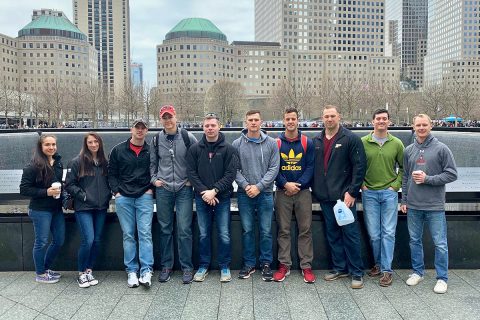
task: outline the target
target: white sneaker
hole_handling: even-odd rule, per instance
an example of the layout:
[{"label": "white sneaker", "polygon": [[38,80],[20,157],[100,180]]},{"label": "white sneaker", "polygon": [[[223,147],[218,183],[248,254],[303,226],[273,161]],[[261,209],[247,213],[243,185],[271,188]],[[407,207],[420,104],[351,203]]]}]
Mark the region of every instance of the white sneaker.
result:
[{"label": "white sneaker", "polygon": [[424,277],[419,275],[415,273],[412,274],[408,276],[410,277],[406,280],[406,284],[410,286],[414,286],[416,285],[424,279]]},{"label": "white sneaker", "polygon": [[77,279],[77,282],[80,288],[86,288],[90,287],[90,284],[88,280],[87,275],[86,273],[81,273]]},{"label": "white sneaker", "polygon": [[99,281],[96,279],[94,277],[91,271],[87,271],[86,274],[86,276],[90,285],[90,286],[94,286],[98,284]]},{"label": "white sneaker", "polygon": [[435,293],[439,294],[443,294],[447,292],[448,285],[447,284],[444,280],[438,280],[433,290]]},{"label": "white sneaker", "polygon": [[133,288],[138,287],[139,285],[138,277],[137,276],[136,272],[131,272],[129,273],[128,274],[128,278],[127,283],[128,287]]},{"label": "white sneaker", "polygon": [[139,280],[140,284],[141,284],[147,287],[151,287],[151,283],[152,273],[148,271],[141,276]]}]

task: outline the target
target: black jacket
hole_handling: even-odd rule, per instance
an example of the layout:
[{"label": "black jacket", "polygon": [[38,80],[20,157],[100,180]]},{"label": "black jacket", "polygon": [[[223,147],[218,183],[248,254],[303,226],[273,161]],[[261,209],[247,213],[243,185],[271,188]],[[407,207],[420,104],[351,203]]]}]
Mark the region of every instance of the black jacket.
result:
[{"label": "black jacket", "polygon": [[357,197],[361,186],[363,182],[366,170],[366,158],[364,148],[360,138],[347,129],[340,127],[335,140],[332,145],[332,150],[328,165],[327,173],[325,172],[323,154],[324,156],[324,147],[323,140],[325,133],[324,129],[320,135],[314,138],[315,154],[315,165],[312,191],[315,197],[320,201],[335,201],[338,199],[344,199],[344,194],[348,191],[351,196]]},{"label": "black jacket", "polygon": [[80,178],[80,158],[77,156],[69,162],[67,168],[66,181],[65,179],[66,184],[65,188],[74,197],[74,207],[75,211],[107,209],[112,195],[108,182],[108,178],[105,174],[104,176],[102,167],[98,166],[94,166],[94,176],[84,176]]},{"label": "black jacket", "polygon": [[61,156],[57,154],[53,155],[54,161],[53,167],[54,171],[54,177],[46,181],[37,182],[36,179],[39,172],[37,168],[31,164],[27,165],[23,170],[20,186],[20,194],[31,198],[29,208],[35,210],[54,212],[62,210],[62,198],[56,199],[47,195],[47,189],[50,188],[53,182],[62,182],[63,172],[63,164],[60,162]]},{"label": "black jacket", "polygon": [[119,193],[124,196],[135,198],[141,197],[147,190],[152,188],[150,181],[150,148],[146,140],[138,157],[134,151],[130,149],[130,143],[131,137],[127,140],[118,144],[112,149],[109,157],[108,178],[109,184],[111,189],[114,194]]},{"label": "black jacket", "polygon": [[232,184],[236,176],[238,165],[238,157],[237,152],[225,139],[224,135],[220,132],[218,140],[211,147],[208,143],[204,134],[200,141],[192,145],[187,153],[188,177],[194,188],[196,193],[199,194],[203,191],[218,188],[219,192],[216,198],[223,198],[230,197],[233,190]]}]

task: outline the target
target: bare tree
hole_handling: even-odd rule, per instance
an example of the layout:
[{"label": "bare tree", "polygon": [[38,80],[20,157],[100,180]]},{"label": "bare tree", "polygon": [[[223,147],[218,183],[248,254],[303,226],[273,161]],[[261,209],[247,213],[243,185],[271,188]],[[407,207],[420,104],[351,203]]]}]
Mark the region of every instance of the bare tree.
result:
[{"label": "bare tree", "polygon": [[46,108],[48,119],[49,126],[54,123],[58,126],[62,119],[62,115],[64,107],[66,94],[65,93],[66,89],[64,84],[61,78],[50,78],[45,82],[43,94],[43,98]]},{"label": "bare tree", "polygon": [[341,113],[345,116],[346,119],[352,121],[353,119],[353,113],[356,108],[361,100],[363,96],[363,89],[364,83],[357,81],[352,77],[345,76],[347,77],[341,77],[335,80],[334,95],[336,102],[337,106],[341,109]]},{"label": "bare tree", "polygon": [[0,101],[2,106],[3,112],[5,119],[5,125],[8,126],[8,120],[9,114],[12,110],[13,108],[12,97],[12,93],[13,93],[8,86],[7,82],[5,78],[1,78],[3,79],[0,79]]},{"label": "bare tree", "polygon": [[84,99],[86,95],[86,88],[82,85],[80,81],[75,80],[71,82],[71,83],[66,90],[68,95],[68,100],[72,118],[72,119],[77,127],[78,125],[79,114],[82,113],[82,119],[83,117],[83,111]]},{"label": "bare tree", "polygon": [[19,127],[23,127],[24,124],[22,122],[23,117],[27,109],[27,102],[28,104],[27,94],[21,90],[20,81],[19,83],[18,81],[16,90],[13,92],[14,102],[14,110],[15,112],[18,116],[19,120]]},{"label": "bare tree", "polygon": [[397,126],[400,122],[400,118],[402,111],[406,111],[407,103],[410,93],[402,88],[399,82],[394,82],[396,83],[391,83],[388,87],[389,102],[391,107],[389,111],[391,111],[391,119],[394,119]]},{"label": "bare tree", "polygon": [[98,113],[100,108],[102,97],[102,88],[98,84],[97,80],[91,80],[86,89],[85,95],[86,101],[86,106],[85,110],[86,110],[92,123],[93,128],[98,128]]},{"label": "bare tree", "polygon": [[171,96],[171,100],[174,105],[176,109],[177,113],[181,119],[188,121],[194,121],[196,115],[203,114],[203,102],[205,97],[197,92],[197,87],[190,80],[183,77],[178,77],[176,80],[176,85]]},{"label": "bare tree", "polygon": [[447,100],[448,95],[446,86],[443,83],[438,85],[428,85],[423,87],[422,98],[422,109],[425,113],[430,115],[434,119],[440,119],[445,113],[448,105]]},{"label": "bare tree", "polygon": [[205,106],[208,111],[217,113],[222,121],[229,122],[239,119],[243,111],[246,107],[246,102],[244,93],[245,91],[244,87],[239,83],[226,80],[220,80],[209,89],[205,97]]},{"label": "bare tree", "polygon": [[277,106],[274,108],[281,112],[289,107],[295,107],[303,118],[310,119],[313,111],[312,99],[314,95],[311,82],[305,81],[292,81],[284,80],[277,88],[273,95],[270,104]]}]

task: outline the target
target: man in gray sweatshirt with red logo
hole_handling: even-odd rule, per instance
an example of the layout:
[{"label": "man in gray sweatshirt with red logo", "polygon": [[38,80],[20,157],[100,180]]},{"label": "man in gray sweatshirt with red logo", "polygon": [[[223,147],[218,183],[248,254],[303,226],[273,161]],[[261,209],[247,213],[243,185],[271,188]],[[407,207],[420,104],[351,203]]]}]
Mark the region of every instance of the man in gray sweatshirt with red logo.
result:
[{"label": "man in gray sweatshirt with red logo", "polygon": [[434,288],[435,293],[443,293],[447,292],[448,270],[448,258],[447,227],[445,215],[445,185],[457,179],[456,165],[452,153],[448,147],[431,135],[432,122],[429,116],[424,114],[420,114],[414,117],[413,124],[415,132],[415,141],[404,150],[404,175],[402,183],[402,194],[401,211],[407,214],[407,218],[410,241],[411,258],[413,272],[406,281],[407,285],[412,286],[416,285],[423,280],[425,270],[422,238],[425,223],[428,227],[435,247],[435,267],[437,275],[437,282]]}]

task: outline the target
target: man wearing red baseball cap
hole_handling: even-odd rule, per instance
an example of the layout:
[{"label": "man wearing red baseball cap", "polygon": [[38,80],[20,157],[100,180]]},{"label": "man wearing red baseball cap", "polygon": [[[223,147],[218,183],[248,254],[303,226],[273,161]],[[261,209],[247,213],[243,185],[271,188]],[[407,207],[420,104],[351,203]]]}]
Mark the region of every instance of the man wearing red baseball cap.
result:
[{"label": "man wearing red baseball cap", "polygon": [[187,165],[186,156],[188,147],[198,141],[193,135],[184,129],[178,128],[175,108],[171,105],[166,105],[160,108],[159,114],[163,128],[152,140],[152,149],[150,153],[150,165],[151,183],[156,186],[157,217],[160,227],[160,264],[161,268],[158,279],[160,283],[170,281],[174,262],[173,227],[174,217],[176,213],[177,231],[178,255],[183,274],[182,281],[186,284],[191,283],[193,279],[192,246],[193,190],[187,176]]}]

